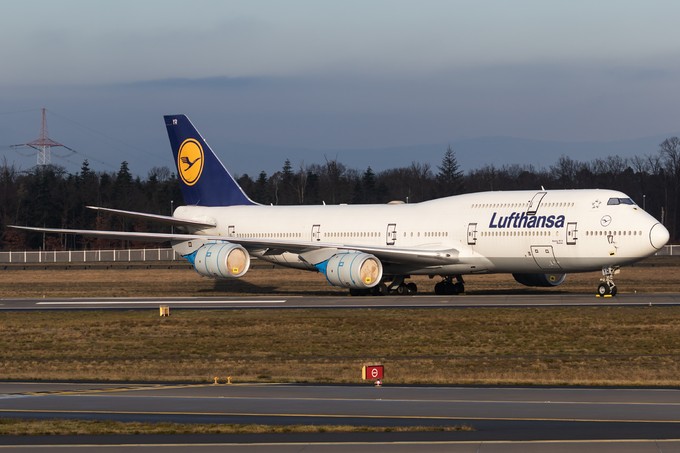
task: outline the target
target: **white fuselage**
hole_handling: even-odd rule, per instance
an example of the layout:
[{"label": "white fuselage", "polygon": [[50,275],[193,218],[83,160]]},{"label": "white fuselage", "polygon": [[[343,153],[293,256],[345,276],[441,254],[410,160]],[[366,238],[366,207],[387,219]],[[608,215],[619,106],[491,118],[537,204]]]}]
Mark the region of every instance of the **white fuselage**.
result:
[{"label": "white fuselage", "polygon": [[[216,227],[191,232],[233,239],[263,239],[285,242],[305,242],[312,246],[337,244],[346,248],[385,247],[413,250],[458,250],[457,260],[450,264],[420,264],[383,261],[387,274],[417,274],[446,275],[480,273],[562,273],[590,271],[630,263],[655,253],[668,240],[668,232],[659,222],[632,202],[625,194],[613,190],[586,190],[515,191],[473,193],[413,204],[294,206],[245,206],[215,207],[181,206],[174,212],[175,217],[215,222]],[[299,258],[297,253],[249,247],[250,254],[276,263],[304,269],[315,269]]]}]

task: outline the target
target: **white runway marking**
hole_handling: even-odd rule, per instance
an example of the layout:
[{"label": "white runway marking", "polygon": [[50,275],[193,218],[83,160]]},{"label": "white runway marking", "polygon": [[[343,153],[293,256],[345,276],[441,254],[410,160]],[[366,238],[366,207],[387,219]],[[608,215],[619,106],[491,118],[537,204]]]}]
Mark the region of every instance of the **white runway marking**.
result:
[{"label": "white runway marking", "polygon": [[148,301],[139,300],[141,301],[63,301],[37,302],[36,305],[117,305],[128,304],[132,305],[151,304],[155,305],[158,304],[180,304],[184,305],[191,304],[203,305],[208,304],[278,304],[285,303],[287,300],[257,300],[241,301],[237,300],[221,301]]}]

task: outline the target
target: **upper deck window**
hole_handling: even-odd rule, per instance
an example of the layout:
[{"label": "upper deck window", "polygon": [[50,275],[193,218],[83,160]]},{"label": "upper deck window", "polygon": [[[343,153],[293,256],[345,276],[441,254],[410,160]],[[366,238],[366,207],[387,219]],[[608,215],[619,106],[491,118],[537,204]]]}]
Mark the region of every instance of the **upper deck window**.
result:
[{"label": "upper deck window", "polygon": [[628,198],[610,198],[607,203],[609,205],[621,205],[619,204],[628,205],[635,205],[635,204],[632,199]]}]

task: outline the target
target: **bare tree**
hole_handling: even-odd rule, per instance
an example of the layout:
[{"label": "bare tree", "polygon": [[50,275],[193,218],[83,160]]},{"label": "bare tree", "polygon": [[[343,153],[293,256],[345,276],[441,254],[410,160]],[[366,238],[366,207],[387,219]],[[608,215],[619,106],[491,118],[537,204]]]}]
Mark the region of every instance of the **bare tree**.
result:
[{"label": "bare tree", "polygon": [[308,170],[304,167],[304,163],[301,163],[298,171],[294,177],[295,185],[295,189],[297,197],[297,204],[304,204],[307,185],[308,175]]},{"label": "bare tree", "polygon": [[645,156],[637,155],[630,159],[630,164],[636,174],[644,174],[649,173],[651,165],[649,159],[644,157]]},{"label": "bare tree", "polygon": [[664,171],[665,203],[667,219],[667,227],[669,228],[672,238],[676,236],[677,230],[678,204],[680,200],[678,195],[680,182],[680,138],[676,137],[670,137],[662,142],[659,146],[659,150],[661,157]]},{"label": "bare tree", "polygon": [[171,178],[172,174],[171,170],[166,166],[160,166],[162,167],[155,166],[149,170],[148,175],[148,179],[152,179],[154,178],[159,182],[166,182]]}]

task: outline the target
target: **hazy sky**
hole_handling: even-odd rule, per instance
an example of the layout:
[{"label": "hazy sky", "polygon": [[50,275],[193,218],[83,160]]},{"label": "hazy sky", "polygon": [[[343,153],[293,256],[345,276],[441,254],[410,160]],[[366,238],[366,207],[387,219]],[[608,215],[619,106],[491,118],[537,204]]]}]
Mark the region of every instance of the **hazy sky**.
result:
[{"label": "hazy sky", "polygon": [[[575,0],[417,1],[151,1],[29,1],[3,2],[0,27],[0,149],[7,160],[30,166],[6,146],[38,138],[39,107],[47,106],[51,137],[83,153],[60,163],[68,167],[88,156],[96,169],[111,171],[128,159],[132,170],[144,176],[150,166],[173,166],[161,115],[186,112],[236,173],[276,168],[297,149],[318,149],[323,163],[323,151],[444,143],[464,138],[502,136],[565,141],[608,141],[680,132],[680,1]],[[287,155],[272,155],[272,163],[251,160],[238,152],[240,144],[282,147]]]}]

